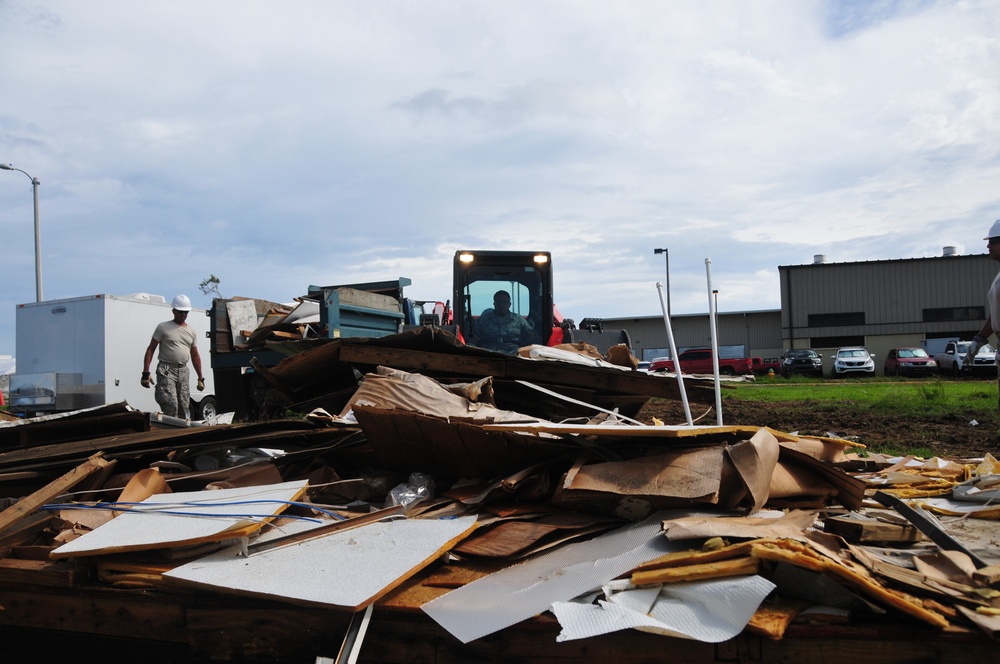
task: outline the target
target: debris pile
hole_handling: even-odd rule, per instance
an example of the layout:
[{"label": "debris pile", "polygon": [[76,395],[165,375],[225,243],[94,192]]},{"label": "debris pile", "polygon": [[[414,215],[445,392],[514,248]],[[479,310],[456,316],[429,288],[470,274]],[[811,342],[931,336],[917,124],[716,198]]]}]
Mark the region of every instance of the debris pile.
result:
[{"label": "debris pile", "polygon": [[[654,634],[715,645],[754,634],[773,644],[839,627],[911,629],[972,654],[994,652],[1000,627],[1000,556],[997,552],[1000,466],[992,456],[972,463],[865,456],[862,443],[829,437],[805,437],[761,427],[650,425],[632,419],[638,402],[675,396],[672,380],[590,361],[569,362],[548,351],[513,358],[456,345],[445,334],[423,331],[394,338],[342,340],[310,347],[261,372],[291,403],[309,406],[306,417],[166,428],[124,403],[0,425],[0,626],[109,633],[100,613],[85,617],[110,592],[117,603],[153,598],[172,622],[175,637],[212,660],[275,659],[298,648],[319,648],[311,611],[348,618],[322,631],[327,639],[351,641],[366,661],[408,661],[392,645],[362,638],[369,625],[421,619],[438,631],[434,646],[490,660],[475,644],[533,623],[548,629],[553,650],[596,639],[623,638],[626,645]],[[285,636],[248,636],[239,617],[226,624],[206,606],[229,597],[263,603]],[[38,619],[46,602],[75,611],[73,624]],[[132,632],[159,632],[166,627],[135,611]],[[282,605],[299,617],[300,625],[278,621]],[[441,628],[459,645],[441,645]]]}]

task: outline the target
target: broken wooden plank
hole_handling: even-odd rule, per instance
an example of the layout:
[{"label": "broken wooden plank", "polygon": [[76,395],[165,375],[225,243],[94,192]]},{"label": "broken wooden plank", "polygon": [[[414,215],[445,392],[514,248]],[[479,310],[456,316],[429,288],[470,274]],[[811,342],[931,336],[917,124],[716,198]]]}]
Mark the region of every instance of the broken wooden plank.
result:
[{"label": "broken wooden plank", "polygon": [[746,627],[749,632],[763,635],[774,640],[780,640],[791,623],[795,620],[797,616],[809,607],[809,603],[802,600],[778,598],[770,598],[759,606]]},{"label": "broken wooden plank", "polygon": [[917,528],[910,524],[895,524],[869,519],[861,519],[848,516],[835,516],[824,519],[824,531],[840,536],[850,543],[909,543],[921,541],[923,536]]},{"label": "broken wooden plank", "polygon": [[76,586],[81,581],[89,576],[88,568],[61,562],[5,558],[0,560],[0,585],[4,585],[16,583],[29,583],[41,586],[68,588]]},{"label": "broken wooden plank", "polygon": [[17,421],[14,425],[0,428],[0,449],[7,450],[17,448],[28,449],[38,445],[132,433],[150,430],[150,414],[129,409],[126,403],[122,402],[84,410],[42,416]]},{"label": "broken wooden plank", "polygon": [[687,565],[682,567],[673,567],[633,573],[630,581],[636,586],[693,581],[756,574],[759,569],[759,561],[749,556],[708,563]]},{"label": "broken wooden plank", "polygon": [[98,453],[90,457],[87,461],[33,493],[23,498],[12,506],[0,513],[0,533],[25,516],[33,513],[41,506],[52,501],[86,479],[92,474],[104,470],[115,463],[103,458],[103,453]]},{"label": "broken wooden plank", "polygon": [[31,448],[0,452],[0,470],[25,471],[80,463],[99,450],[109,458],[119,454],[163,454],[179,448],[194,450],[216,447],[270,447],[294,442],[294,447],[301,448],[324,445],[344,436],[344,432],[302,420],[281,420],[268,422],[245,423],[174,429],[163,429],[35,446]]},{"label": "broken wooden plank", "polygon": [[0,556],[4,556],[13,547],[23,545],[37,538],[41,530],[55,517],[51,512],[36,512],[20,519],[6,528],[0,536]]},{"label": "broken wooden plank", "polygon": [[1000,583],[1000,564],[993,564],[976,570],[973,574],[974,579],[991,587],[997,587]]}]

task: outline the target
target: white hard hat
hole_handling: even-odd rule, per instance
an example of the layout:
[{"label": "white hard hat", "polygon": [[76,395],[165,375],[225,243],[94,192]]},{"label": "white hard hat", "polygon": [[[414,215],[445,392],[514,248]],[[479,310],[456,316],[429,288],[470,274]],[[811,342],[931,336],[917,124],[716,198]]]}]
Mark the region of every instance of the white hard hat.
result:
[{"label": "white hard hat", "polygon": [[171,305],[174,310],[186,312],[191,310],[191,301],[186,295],[180,294],[173,298]]},{"label": "white hard hat", "polygon": [[997,219],[992,225],[989,231],[989,235],[983,239],[987,240],[993,237],[1000,237],[1000,219]]}]

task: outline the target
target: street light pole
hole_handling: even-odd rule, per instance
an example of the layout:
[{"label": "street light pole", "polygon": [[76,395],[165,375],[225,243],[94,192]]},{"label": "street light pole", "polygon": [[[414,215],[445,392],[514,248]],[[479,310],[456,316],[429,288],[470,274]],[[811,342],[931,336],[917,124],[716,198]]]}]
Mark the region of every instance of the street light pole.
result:
[{"label": "street light pole", "polygon": [[14,171],[18,171],[26,175],[31,181],[33,189],[34,215],[35,270],[36,286],[36,301],[41,302],[43,298],[42,281],[40,224],[39,209],[39,193],[38,188],[40,184],[39,180],[26,172],[7,163],[0,163],[0,169]]},{"label": "street light pole", "polygon": [[667,314],[669,318],[671,313],[670,302],[670,287],[669,264],[669,255],[668,248],[654,248],[654,254],[663,254],[665,257],[665,272],[666,278],[665,282],[666,294]]}]

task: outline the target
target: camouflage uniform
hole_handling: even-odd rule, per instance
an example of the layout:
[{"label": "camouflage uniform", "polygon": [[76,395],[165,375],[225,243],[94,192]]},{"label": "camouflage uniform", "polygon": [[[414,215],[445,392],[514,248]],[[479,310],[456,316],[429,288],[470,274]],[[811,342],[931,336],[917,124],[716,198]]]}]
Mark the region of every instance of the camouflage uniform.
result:
[{"label": "camouflage uniform", "polygon": [[517,354],[520,347],[537,341],[531,321],[517,314],[511,313],[504,317],[498,316],[493,309],[486,309],[475,322],[475,345],[479,347],[498,351],[512,355]]},{"label": "camouflage uniform", "polygon": [[159,362],[156,367],[155,398],[164,415],[187,419],[190,415],[189,411],[190,395],[189,368],[187,364],[179,365],[175,363]]}]

